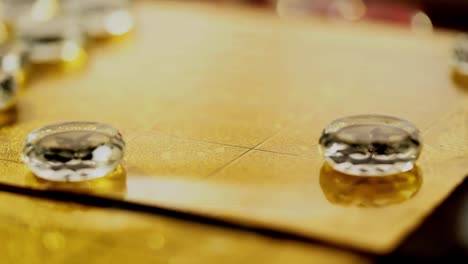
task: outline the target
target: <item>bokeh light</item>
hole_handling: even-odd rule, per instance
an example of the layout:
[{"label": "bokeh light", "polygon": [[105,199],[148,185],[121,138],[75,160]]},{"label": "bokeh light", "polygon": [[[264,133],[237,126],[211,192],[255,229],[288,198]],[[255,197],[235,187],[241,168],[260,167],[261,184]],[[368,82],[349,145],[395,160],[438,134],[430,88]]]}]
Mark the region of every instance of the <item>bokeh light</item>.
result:
[{"label": "bokeh light", "polygon": [[129,12],[123,10],[119,10],[117,11],[116,11],[111,14],[106,18],[105,23],[106,28],[110,34],[118,36],[118,35],[122,35],[130,31],[133,27],[133,21],[132,17],[129,13]]}]

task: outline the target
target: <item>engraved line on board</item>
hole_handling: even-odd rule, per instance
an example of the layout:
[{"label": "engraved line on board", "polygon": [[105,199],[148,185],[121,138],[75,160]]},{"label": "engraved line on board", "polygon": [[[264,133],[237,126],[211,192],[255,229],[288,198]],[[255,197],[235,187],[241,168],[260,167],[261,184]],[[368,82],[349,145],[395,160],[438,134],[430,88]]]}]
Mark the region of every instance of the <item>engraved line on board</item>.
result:
[{"label": "engraved line on board", "polygon": [[233,163],[237,160],[244,156],[248,153],[253,150],[257,150],[255,148],[259,146],[268,140],[272,138],[277,135],[285,129],[286,128],[283,128],[276,132],[272,135],[264,139],[251,148],[239,155],[232,160],[223,165],[207,175],[206,178],[211,177],[216,174],[229,165]]}]

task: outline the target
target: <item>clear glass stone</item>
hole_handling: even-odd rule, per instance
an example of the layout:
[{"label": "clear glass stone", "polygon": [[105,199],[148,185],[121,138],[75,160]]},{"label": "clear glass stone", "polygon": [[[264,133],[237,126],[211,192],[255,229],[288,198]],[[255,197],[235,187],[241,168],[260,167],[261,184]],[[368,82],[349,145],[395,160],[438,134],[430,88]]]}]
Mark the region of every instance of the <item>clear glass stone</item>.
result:
[{"label": "clear glass stone", "polygon": [[119,35],[122,35],[130,31],[133,27],[133,18],[129,9],[129,0],[79,0],[81,1],[67,0],[69,1],[64,1],[63,6],[65,13],[72,14],[79,17],[80,24],[87,35],[93,38],[102,38]]},{"label": "clear glass stone", "polygon": [[119,132],[111,126],[105,124],[93,122],[69,122],[56,124],[37,129],[29,134],[23,148],[23,160],[35,175],[46,180],[57,181],[81,181],[103,177],[116,168],[123,158],[125,144]]},{"label": "clear glass stone", "polygon": [[454,64],[455,70],[459,73],[468,76],[468,36],[467,34],[463,34],[458,37],[453,52]]},{"label": "clear glass stone", "polygon": [[16,102],[17,96],[17,84],[14,75],[9,73],[3,72],[0,71],[0,111],[3,111],[8,109],[14,106]]},{"label": "clear glass stone", "polygon": [[347,117],[333,121],[325,128],[320,139],[320,143],[323,155],[328,163],[337,171],[347,174],[361,176],[382,176],[395,174],[411,170],[421,151],[421,138],[418,129],[409,122],[404,120],[393,117],[377,115],[362,115]]},{"label": "clear glass stone", "polygon": [[77,58],[81,53],[84,42],[83,32],[75,19],[71,17],[58,17],[53,19],[41,22],[26,18],[19,19],[15,25],[16,34],[19,39],[20,40],[27,44],[29,51],[29,57],[31,62],[36,63],[55,63],[65,61],[71,61]]}]

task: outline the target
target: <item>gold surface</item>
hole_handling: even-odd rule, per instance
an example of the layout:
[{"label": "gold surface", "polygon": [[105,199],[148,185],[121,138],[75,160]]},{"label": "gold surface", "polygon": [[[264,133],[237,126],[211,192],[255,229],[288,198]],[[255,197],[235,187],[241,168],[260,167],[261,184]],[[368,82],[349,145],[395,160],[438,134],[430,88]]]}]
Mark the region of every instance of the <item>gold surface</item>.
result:
[{"label": "gold surface", "polygon": [[[357,25],[319,20],[282,20],[272,15],[243,10],[219,9],[207,5],[141,2],[136,8],[137,28],[132,35],[113,43],[101,43],[91,48],[87,66],[63,72],[44,71],[31,77],[29,88],[22,94],[15,123],[0,128],[0,181],[5,184],[42,189],[55,188],[121,198],[126,200],[183,210],[255,225],[261,225],[378,253],[389,252],[434,209],[468,174],[468,106],[465,93],[453,83],[449,66],[453,34],[446,31],[420,35],[403,28],[362,23]],[[411,188],[406,200],[378,207],[346,206],[329,201],[328,193],[334,191],[334,186],[320,184],[323,161],[316,146],[322,128],[334,118],[361,113],[387,114],[410,120],[420,128],[425,140],[416,185],[401,184],[393,193],[403,193]],[[128,149],[122,170],[126,172],[81,185],[58,185],[37,180],[20,161],[22,141],[32,129],[51,123],[71,120],[93,120],[111,124],[123,133]]]},{"label": "gold surface", "polygon": [[141,213],[134,213],[115,209],[97,208],[70,203],[55,202],[4,193],[0,193],[0,234],[2,241],[1,254],[1,263],[23,263],[27,264],[46,263],[96,263],[100,264],[113,263],[168,263],[172,264],[205,263],[369,263],[367,259],[342,251],[331,249],[311,243],[303,243],[282,239],[270,238],[240,231],[215,227]]}]

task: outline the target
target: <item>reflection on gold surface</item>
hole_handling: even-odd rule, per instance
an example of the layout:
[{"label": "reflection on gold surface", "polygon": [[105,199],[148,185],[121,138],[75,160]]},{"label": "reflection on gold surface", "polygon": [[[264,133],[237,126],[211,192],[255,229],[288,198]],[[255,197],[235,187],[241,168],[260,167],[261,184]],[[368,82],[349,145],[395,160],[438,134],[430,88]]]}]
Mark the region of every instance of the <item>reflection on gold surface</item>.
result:
[{"label": "reflection on gold surface", "polygon": [[453,69],[452,72],[452,80],[456,83],[458,88],[463,91],[468,93],[468,75],[462,73],[456,69]]},{"label": "reflection on gold surface", "polygon": [[28,70],[26,69],[21,69],[19,70],[18,70],[14,73],[18,88],[19,92],[20,91],[24,90],[27,86],[28,74]]},{"label": "reflection on gold surface", "polygon": [[61,232],[57,231],[47,231],[49,232],[45,232],[42,236],[42,241],[43,245],[47,250],[51,251],[55,251],[59,250],[64,249],[66,241],[63,234]]},{"label": "reflection on gold surface", "polygon": [[325,163],[321,168],[320,177],[320,184],[323,192],[328,200],[332,203],[342,205],[348,205],[366,207],[382,207],[403,202],[411,198],[417,193],[420,188],[422,183],[421,171],[416,167],[407,172],[394,175],[379,177],[370,177],[352,176],[338,172],[332,169],[331,166]]},{"label": "reflection on gold surface", "polygon": [[15,106],[3,111],[0,111],[0,128],[6,126],[11,125],[16,122],[18,113],[17,106],[16,108]]},{"label": "reflection on gold surface", "polygon": [[86,68],[86,64],[88,61],[88,56],[86,52],[83,48],[78,46],[74,44],[69,43],[64,45],[64,49],[62,51],[61,58],[62,60],[56,63],[51,63],[36,65],[32,65],[33,67],[29,74],[31,79],[35,79],[43,77],[49,79],[51,76],[63,74],[69,74],[73,73],[78,72]]},{"label": "reflection on gold surface", "polygon": [[116,169],[104,177],[92,180],[80,182],[58,182],[48,181],[37,177],[32,173],[28,173],[25,178],[25,181],[32,186],[40,189],[61,190],[84,193],[105,195],[115,197],[125,197],[127,189],[126,180],[126,169],[120,164]]},{"label": "reflection on gold surface", "polygon": [[10,31],[8,26],[2,21],[0,21],[0,43],[4,43],[9,39],[10,35]]}]

